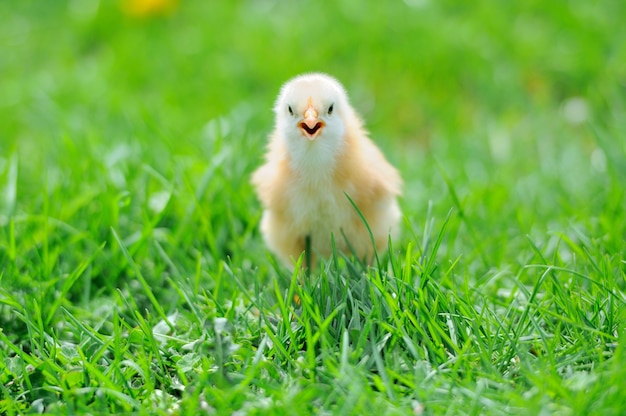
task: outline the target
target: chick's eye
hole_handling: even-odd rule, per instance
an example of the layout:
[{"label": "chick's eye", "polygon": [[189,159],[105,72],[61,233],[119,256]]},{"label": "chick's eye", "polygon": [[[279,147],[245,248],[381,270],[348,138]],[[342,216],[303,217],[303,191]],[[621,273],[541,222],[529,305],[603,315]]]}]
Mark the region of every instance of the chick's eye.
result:
[{"label": "chick's eye", "polygon": [[293,110],[291,106],[288,106],[288,108],[289,114],[293,116],[294,115]]},{"label": "chick's eye", "polygon": [[331,104],[329,108],[328,109],[328,115],[331,115],[333,113],[334,105],[335,104]]}]

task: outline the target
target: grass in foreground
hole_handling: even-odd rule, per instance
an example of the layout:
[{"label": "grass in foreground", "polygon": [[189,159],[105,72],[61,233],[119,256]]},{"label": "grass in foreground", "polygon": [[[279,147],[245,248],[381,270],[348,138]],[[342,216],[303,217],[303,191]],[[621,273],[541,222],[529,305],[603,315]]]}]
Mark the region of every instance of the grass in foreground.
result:
[{"label": "grass in foreground", "polygon": [[[451,4],[373,6],[365,15],[350,1],[329,3],[320,46],[303,55],[299,36],[314,29],[309,23],[294,20],[304,5],[262,10],[261,3],[215,6],[184,1],[174,16],[139,21],[124,17],[114,4],[91,9],[73,2],[0,9],[4,17],[1,91],[0,186],[0,414],[168,413],[329,414],[623,414],[626,250],[625,184],[626,164],[622,61],[625,29],[619,24],[619,2],[588,10],[587,2],[572,2],[569,9],[537,4],[507,6],[485,3],[468,10]],[[405,179],[404,234],[374,268],[337,253],[306,280],[277,266],[267,253],[256,230],[261,215],[247,179],[262,155],[275,88],[296,72],[325,69],[344,80],[374,137],[401,169]],[[270,61],[268,50],[281,50]]]}]

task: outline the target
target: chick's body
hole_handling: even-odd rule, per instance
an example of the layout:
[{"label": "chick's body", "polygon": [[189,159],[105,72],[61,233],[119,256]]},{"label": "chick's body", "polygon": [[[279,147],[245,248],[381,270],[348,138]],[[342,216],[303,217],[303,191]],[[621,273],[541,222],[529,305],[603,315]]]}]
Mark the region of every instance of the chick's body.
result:
[{"label": "chick's body", "polygon": [[253,175],[252,180],[264,209],[261,225],[261,231],[268,246],[286,264],[291,264],[305,250],[305,238],[310,236],[312,255],[326,257],[332,252],[331,234],[339,250],[350,253],[352,248],[359,257],[371,260],[373,253],[372,243],[366,227],[346,195],[352,199],[363,215],[372,231],[377,249],[384,250],[390,233],[393,238],[397,233],[397,226],[401,215],[396,198],[400,193],[401,179],[363,129],[361,122],[349,103],[343,87],[333,78],[324,74],[307,74],[295,78],[284,85],[275,106],[276,126],[271,136],[265,163]]}]

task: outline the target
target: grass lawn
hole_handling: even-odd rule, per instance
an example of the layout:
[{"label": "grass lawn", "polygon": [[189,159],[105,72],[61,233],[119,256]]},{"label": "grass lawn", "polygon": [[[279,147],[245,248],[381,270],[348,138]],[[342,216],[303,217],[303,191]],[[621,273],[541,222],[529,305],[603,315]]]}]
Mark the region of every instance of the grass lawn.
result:
[{"label": "grass lawn", "polygon": [[[626,42],[626,4],[622,1],[515,2],[446,0],[281,2],[273,1],[27,0],[0,4],[0,414],[311,414],[436,414],[621,415],[626,413]],[[272,106],[282,82],[305,71],[326,71],[342,81],[372,136],[404,177],[403,234],[372,268],[337,253],[306,279],[282,267],[268,252],[257,229],[262,212],[248,179],[260,162],[273,121]]]}]

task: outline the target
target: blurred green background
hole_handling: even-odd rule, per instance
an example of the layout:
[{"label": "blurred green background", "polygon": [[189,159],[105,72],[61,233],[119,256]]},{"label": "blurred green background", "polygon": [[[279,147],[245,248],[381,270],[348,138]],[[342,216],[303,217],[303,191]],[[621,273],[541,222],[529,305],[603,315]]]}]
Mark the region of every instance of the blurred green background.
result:
[{"label": "blurred green background", "polygon": [[384,141],[430,143],[446,133],[446,141],[453,143],[480,129],[484,120],[496,120],[510,129],[530,114],[553,113],[571,97],[583,97],[593,111],[604,112],[623,91],[626,77],[625,7],[622,1],[514,2],[479,1],[473,2],[413,0],[382,2],[367,2],[346,0],[314,2],[246,1],[220,2],[180,1],[167,13],[131,15],[120,1],[79,0],[51,2],[23,1],[2,4],[0,105],[3,113],[3,151],[14,142],[33,140],[45,145],[64,134],[84,136],[86,131],[98,131],[111,140],[128,133],[128,125],[148,116],[176,142],[198,131],[207,121],[229,113],[240,106],[259,120],[253,131],[262,137],[271,125],[270,107],[280,85],[288,78],[305,71],[326,71],[343,81],[371,130]]}]

